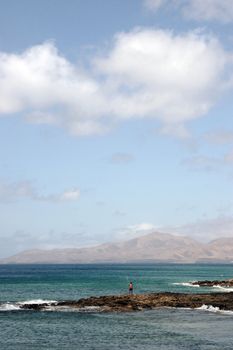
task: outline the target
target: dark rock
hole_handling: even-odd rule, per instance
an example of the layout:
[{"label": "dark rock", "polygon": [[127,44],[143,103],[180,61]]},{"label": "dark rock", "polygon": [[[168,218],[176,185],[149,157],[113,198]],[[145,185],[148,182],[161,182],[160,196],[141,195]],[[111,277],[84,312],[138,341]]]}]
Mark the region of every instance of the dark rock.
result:
[{"label": "dark rock", "polygon": [[22,309],[30,310],[39,311],[43,310],[50,305],[48,303],[44,303],[42,304],[21,304],[20,307]]},{"label": "dark rock", "polygon": [[44,303],[39,305],[37,304],[23,305],[22,308],[38,311],[45,310],[52,307],[54,310],[62,308],[70,308],[85,311],[85,310],[107,312],[123,312],[136,311],[156,308],[160,307],[193,308],[201,307],[203,304],[215,307],[218,307],[223,310],[233,310],[233,293],[222,293],[200,294],[195,294],[173,293],[163,292],[165,293],[156,293],[137,295],[128,295],[108,296],[92,297],[75,301],[74,300],[68,301],[64,301],[48,304]]},{"label": "dark rock", "polygon": [[201,287],[212,287],[216,286],[229,287],[233,287],[233,279],[230,279],[226,280],[215,280],[211,281],[207,280],[201,281],[189,282],[193,285],[199,285]]}]

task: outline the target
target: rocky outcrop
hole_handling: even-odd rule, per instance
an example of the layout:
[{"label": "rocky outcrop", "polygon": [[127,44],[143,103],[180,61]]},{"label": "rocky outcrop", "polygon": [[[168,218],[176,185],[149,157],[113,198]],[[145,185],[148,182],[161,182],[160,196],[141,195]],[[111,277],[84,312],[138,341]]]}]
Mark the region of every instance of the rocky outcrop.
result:
[{"label": "rocky outcrop", "polygon": [[128,295],[108,296],[92,297],[75,301],[63,301],[51,303],[37,304],[22,304],[20,308],[23,309],[40,311],[49,309],[56,310],[67,308],[75,309],[78,311],[88,311],[111,312],[122,312],[137,311],[157,308],[159,307],[192,308],[198,308],[205,304],[210,306],[217,307],[221,310],[233,310],[233,293],[222,293],[200,294],[195,294],[173,293],[166,292],[164,293],[155,293],[139,295]]},{"label": "rocky outcrop", "polygon": [[226,287],[233,287],[233,279],[230,279],[226,280],[215,280],[211,281],[207,280],[201,281],[190,282],[191,284],[195,286],[206,287],[212,287],[217,286]]}]

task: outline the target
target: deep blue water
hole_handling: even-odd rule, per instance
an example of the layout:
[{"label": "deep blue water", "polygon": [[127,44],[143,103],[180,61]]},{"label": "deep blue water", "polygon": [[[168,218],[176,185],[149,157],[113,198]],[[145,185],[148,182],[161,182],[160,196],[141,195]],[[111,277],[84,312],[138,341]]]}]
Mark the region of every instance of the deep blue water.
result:
[{"label": "deep blue water", "polygon": [[78,312],[65,311],[61,312],[42,312],[11,310],[5,311],[18,302],[34,300],[57,300],[78,299],[82,297],[111,294],[125,294],[130,280],[134,281],[135,293],[145,293],[163,291],[194,292],[218,291],[218,289],[205,289],[186,286],[181,284],[192,280],[233,278],[233,265],[178,265],[174,264],[128,265],[0,265],[0,311],[0,349],[22,350],[27,349],[158,349],[178,350],[183,349],[226,349],[233,350],[233,315],[197,310],[170,309],[166,308],[150,311],[120,314],[116,313]]}]

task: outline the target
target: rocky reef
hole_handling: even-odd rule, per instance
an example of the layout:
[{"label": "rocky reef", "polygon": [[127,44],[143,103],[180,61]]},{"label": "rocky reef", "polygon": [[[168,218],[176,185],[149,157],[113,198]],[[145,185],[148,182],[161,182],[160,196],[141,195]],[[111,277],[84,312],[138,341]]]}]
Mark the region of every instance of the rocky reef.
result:
[{"label": "rocky reef", "polygon": [[217,307],[221,310],[233,310],[233,293],[221,293],[199,294],[194,294],[174,293],[165,292],[161,293],[157,293],[134,295],[124,295],[108,296],[92,297],[83,299],[75,300],[36,304],[21,304],[20,308],[23,309],[39,311],[52,310],[57,311],[68,308],[77,310],[78,311],[86,311],[113,312],[124,312],[145,310],[163,307],[188,308],[198,308],[204,305]]},{"label": "rocky reef", "polygon": [[229,279],[225,280],[216,280],[210,281],[208,280],[200,281],[191,282],[189,283],[195,286],[206,287],[210,287],[219,286],[229,288],[229,287],[233,287],[233,279]]}]

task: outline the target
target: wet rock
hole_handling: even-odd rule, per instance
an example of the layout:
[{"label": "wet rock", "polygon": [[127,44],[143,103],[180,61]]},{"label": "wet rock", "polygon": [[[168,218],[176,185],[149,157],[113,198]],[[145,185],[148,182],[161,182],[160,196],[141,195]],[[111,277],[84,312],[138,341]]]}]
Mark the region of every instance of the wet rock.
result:
[{"label": "wet rock", "polygon": [[159,307],[192,308],[196,308],[200,307],[204,304],[209,306],[218,307],[222,310],[233,310],[233,293],[221,293],[199,294],[172,293],[166,292],[164,293],[156,293],[137,295],[124,295],[108,296],[92,297],[84,299],[67,301],[63,301],[47,304],[45,303],[40,305],[36,304],[25,305],[21,308],[38,311],[45,310],[52,307],[54,311],[63,308],[69,308],[76,309],[80,311],[85,311],[116,312],[124,312],[137,311],[157,308]]},{"label": "wet rock", "polygon": [[25,303],[27,304],[21,304],[20,307],[21,309],[30,310],[39,311],[43,310],[49,306],[49,304],[47,303],[43,303],[39,304],[35,303],[36,304],[31,303],[33,304],[29,304]]},{"label": "wet rock", "polygon": [[209,280],[190,282],[193,285],[197,285],[201,287],[212,287],[216,286],[227,287],[233,287],[233,279],[229,279],[227,280],[217,280],[209,281]]}]

